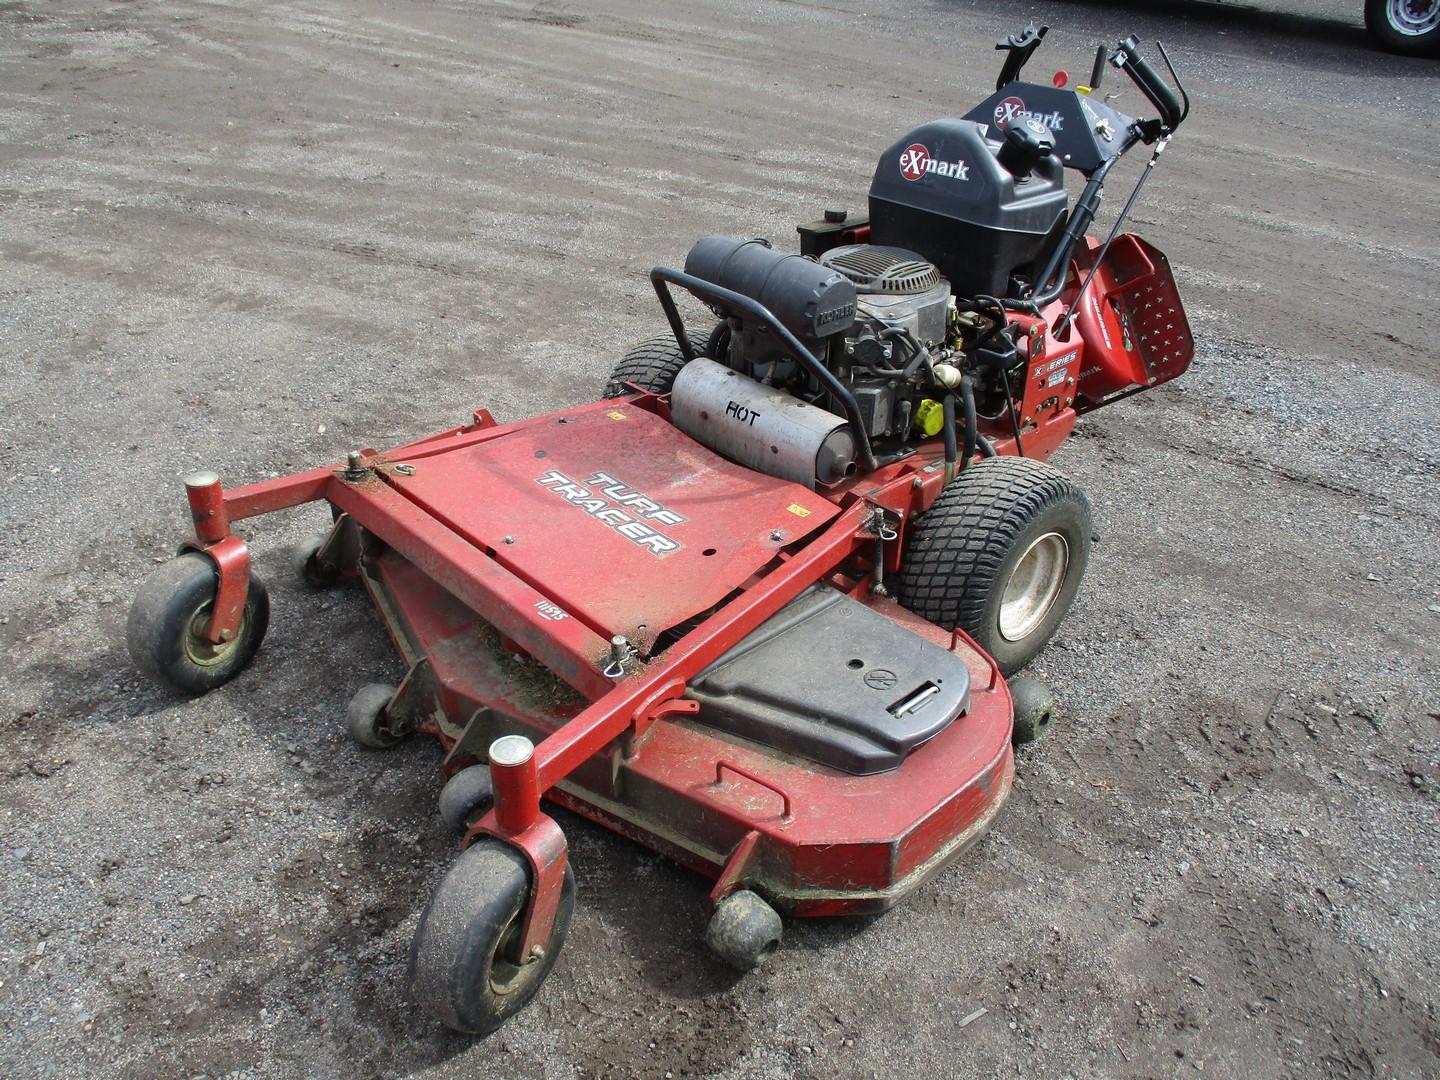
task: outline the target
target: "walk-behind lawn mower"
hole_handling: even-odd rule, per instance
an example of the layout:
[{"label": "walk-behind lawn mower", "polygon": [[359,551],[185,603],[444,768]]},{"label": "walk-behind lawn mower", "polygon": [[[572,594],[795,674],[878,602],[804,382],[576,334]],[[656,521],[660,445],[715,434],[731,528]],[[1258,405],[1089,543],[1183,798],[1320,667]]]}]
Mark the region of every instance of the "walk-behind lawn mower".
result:
[{"label": "walk-behind lawn mower", "polygon": [[[471,423],[389,451],[354,451],[347,463],[225,491],[212,473],[186,481],[196,536],[141,586],[128,620],[128,643],[137,664],[186,692],[205,692],[236,676],[256,654],[268,624],[268,595],[232,522],[313,501],[330,503],[334,527],[298,552],[299,571],[316,587],[358,577],[409,669],[399,687],[364,686],[348,706],[349,731],[362,747],[382,749],[418,731],[436,737],[444,753],[440,816],[465,838],[416,929],[410,969],[415,997],[455,1029],[488,1034],[535,995],[564,943],[576,896],[565,837],[540,804],[543,797],[715,879],[707,943],[730,963],[749,969],[779,945],[784,916],[881,912],[931,878],[989,828],[1012,786],[1013,744],[1037,737],[1051,718],[1045,687],[1012,676],[1038,653],[1072,603],[1090,552],[1093,528],[1085,495],[1046,462],[1084,413],[1181,374],[1191,361],[1192,340],[1166,257],[1117,223],[1104,242],[1087,236],[1110,168],[1139,143],[1154,147],[1128,208],[1189,106],[1140,55],[1133,37],[1099,53],[1087,87],[1017,81],[1044,32],[1033,27],[1008,39],[998,91],[964,118],[928,122],[887,149],[873,175],[867,218],[834,212],[799,229],[802,254],[780,254],[763,241],[709,236],[690,249],[683,271],[658,267],[650,274],[670,331],[622,358],[598,402],[504,425],[480,409]],[[1094,94],[1107,60],[1131,78],[1159,114],[1137,122]],[[702,332],[685,327],[671,288],[690,292],[719,320]],[[1064,185],[1067,168],[1087,180],[1072,209]]]}]

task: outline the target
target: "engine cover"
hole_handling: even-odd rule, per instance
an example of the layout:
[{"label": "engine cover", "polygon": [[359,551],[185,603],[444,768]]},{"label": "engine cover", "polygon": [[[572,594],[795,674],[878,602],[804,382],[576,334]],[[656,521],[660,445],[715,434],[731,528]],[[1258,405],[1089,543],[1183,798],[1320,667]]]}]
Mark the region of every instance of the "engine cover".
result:
[{"label": "engine cover", "polygon": [[822,265],[843,275],[853,283],[857,296],[857,314],[889,326],[903,326],[924,344],[942,343],[945,338],[950,286],[935,266],[914,252],[901,248],[867,244],[838,247],[823,254],[819,260]]},{"label": "engine cover", "polygon": [[855,472],[855,441],[848,424],[838,416],[798,399],[785,390],[767,387],[715,361],[700,357],[686,364],[675,379],[671,397],[671,413],[674,424],[692,438],[733,461],[760,472],[811,487],[837,482]]}]

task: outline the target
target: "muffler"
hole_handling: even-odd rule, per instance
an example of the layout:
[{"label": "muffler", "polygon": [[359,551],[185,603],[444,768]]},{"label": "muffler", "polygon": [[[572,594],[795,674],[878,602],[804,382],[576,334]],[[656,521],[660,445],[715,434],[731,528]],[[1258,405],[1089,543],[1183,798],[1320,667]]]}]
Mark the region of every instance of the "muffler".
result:
[{"label": "muffler", "polygon": [[686,364],[675,379],[671,397],[672,422],[686,434],[730,460],[757,471],[813,487],[835,483],[855,474],[855,442],[848,423],[834,414],[800,400],[784,390],[768,387],[715,361],[699,357]]}]

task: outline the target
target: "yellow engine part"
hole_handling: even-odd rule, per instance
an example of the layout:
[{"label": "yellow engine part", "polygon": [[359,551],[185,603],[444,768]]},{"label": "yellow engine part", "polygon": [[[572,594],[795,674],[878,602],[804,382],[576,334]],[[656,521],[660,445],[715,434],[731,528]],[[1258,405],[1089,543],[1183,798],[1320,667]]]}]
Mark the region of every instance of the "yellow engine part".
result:
[{"label": "yellow engine part", "polygon": [[940,433],[943,427],[943,407],[941,403],[935,400],[927,398],[921,401],[915,413],[914,422],[915,429],[926,437],[930,437]]}]

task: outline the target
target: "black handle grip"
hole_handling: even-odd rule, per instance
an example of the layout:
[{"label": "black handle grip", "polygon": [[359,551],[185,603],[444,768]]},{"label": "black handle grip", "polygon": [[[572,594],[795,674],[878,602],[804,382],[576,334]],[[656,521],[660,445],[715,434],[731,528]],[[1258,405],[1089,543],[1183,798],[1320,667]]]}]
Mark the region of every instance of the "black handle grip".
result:
[{"label": "black handle grip", "polygon": [[1116,65],[1124,68],[1134,83],[1156,108],[1165,127],[1174,130],[1185,117],[1180,97],[1160,77],[1139,52],[1138,41],[1133,35],[1119,43],[1116,58]]},{"label": "black handle grip", "polygon": [[1107,47],[1102,43],[1097,49],[1089,84],[1091,91],[1100,88],[1108,52]]},{"label": "black handle grip", "polygon": [[1034,51],[1038,48],[1048,31],[1048,26],[1042,26],[1037,29],[1034,23],[1030,21],[1022,32],[1008,36],[996,43],[996,49],[1007,53],[996,87],[997,91],[1018,78],[1020,72]]}]

